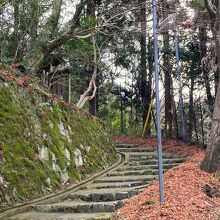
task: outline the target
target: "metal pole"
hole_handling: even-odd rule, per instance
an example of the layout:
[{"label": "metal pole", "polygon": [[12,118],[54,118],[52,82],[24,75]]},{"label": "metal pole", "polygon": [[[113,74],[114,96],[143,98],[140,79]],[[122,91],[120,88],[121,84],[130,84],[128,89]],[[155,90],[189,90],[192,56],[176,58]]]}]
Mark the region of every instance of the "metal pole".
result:
[{"label": "metal pole", "polygon": [[184,141],[187,141],[186,132],[186,127],[184,111],[183,106],[184,108],[183,104],[182,87],[182,81],[180,71],[180,66],[179,61],[180,63],[179,55],[178,40],[176,27],[174,27],[174,33],[175,45],[176,59],[176,63],[177,75],[179,87],[179,101],[181,117],[182,127],[182,136]]},{"label": "metal pole", "polygon": [[157,30],[158,26],[157,19],[157,0],[152,0],[153,14],[153,25],[154,45],[154,59],[155,77],[155,81],[156,101],[156,112],[157,132],[157,137],[158,145],[157,149],[158,153],[158,158],[159,176],[160,196],[160,203],[161,205],[164,201],[164,191],[163,174],[163,170],[162,145],[161,132],[160,115],[160,111],[159,92],[159,80],[158,61],[158,34]]},{"label": "metal pole", "polygon": [[124,134],[124,126],[123,111],[123,102],[122,89],[120,84],[120,106],[121,120],[121,134]]}]

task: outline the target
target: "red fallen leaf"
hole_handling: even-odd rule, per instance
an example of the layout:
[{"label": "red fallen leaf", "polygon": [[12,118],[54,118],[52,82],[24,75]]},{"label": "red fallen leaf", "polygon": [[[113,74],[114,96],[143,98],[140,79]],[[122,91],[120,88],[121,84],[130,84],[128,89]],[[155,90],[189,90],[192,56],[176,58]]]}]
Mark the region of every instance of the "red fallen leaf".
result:
[{"label": "red fallen leaf", "polygon": [[38,114],[39,117],[42,118],[46,116],[47,114],[47,112],[45,111],[39,111]]},{"label": "red fallen leaf", "polygon": [[31,202],[27,200],[22,203],[26,205],[30,203]]},{"label": "red fallen leaf", "polygon": [[[155,181],[140,194],[131,199],[116,213],[115,220],[122,218],[129,220],[140,220],[144,219],[157,220],[184,220],[197,219],[202,220],[213,219],[217,219],[216,214],[219,209],[220,198],[211,198],[207,196],[203,189],[204,184],[209,184],[210,186],[217,187],[218,181],[213,175],[206,173],[199,168],[198,163],[202,161],[204,157],[205,151],[203,148],[188,145],[178,141],[166,140],[163,148],[164,152],[169,152],[171,151],[180,155],[187,155],[189,156],[188,160],[177,167],[167,171],[164,176],[165,202],[161,207],[159,203],[159,185],[158,181]],[[141,138],[114,137],[115,141],[121,142],[124,140],[128,143],[140,143],[146,147],[150,142],[155,150],[156,148],[156,143],[155,139],[144,140]],[[149,200],[155,200],[155,205],[149,205],[141,206],[140,203]]]},{"label": "red fallen leaf", "polygon": [[168,214],[162,211],[161,213],[160,211],[160,216],[167,216]]},{"label": "red fallen leaf", "polygon": [[39,154],[35,154],[35,156],[34,160],[40,160]]},{"label": "red fallen leaf", "polygon": [[3,154],[3,148],[4,144],[1,140],[0,143],[0,156],[4,155]]},{"label": "red fallen leaf", "polygon": [[27,86],[29,90],[33,90],[34,88],[33,84],[28,84],[28,86]]},{"label": "red fallen leaf", "polygon": [[95,121],[99,119],[95,116],[92,116],[91,114],[91,119]]},{"label": "red fallen leaf", "polygon": [[16,68],[20,66],[20,64],[19,63],[15,63],[11,66],[14,68]]}]

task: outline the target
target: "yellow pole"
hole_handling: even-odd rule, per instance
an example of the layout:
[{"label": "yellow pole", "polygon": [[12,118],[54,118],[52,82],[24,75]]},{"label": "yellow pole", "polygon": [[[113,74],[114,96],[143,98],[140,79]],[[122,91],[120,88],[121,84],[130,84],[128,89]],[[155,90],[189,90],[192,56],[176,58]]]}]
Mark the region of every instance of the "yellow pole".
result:
[{"label": "yellow pole", "polygon": [[145,131],[146,133],[148,123],[150,116],[153,104],[153,99],[151,99],[150,105],[148,111],[148,112],[145,123],[142,135],[143,138],[145,134]]}]

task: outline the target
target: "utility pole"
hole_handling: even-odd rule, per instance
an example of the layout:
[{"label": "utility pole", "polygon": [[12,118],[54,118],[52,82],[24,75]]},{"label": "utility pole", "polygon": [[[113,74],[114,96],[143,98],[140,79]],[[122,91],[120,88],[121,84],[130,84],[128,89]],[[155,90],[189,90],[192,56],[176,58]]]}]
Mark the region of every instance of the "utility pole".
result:
[{"label": "utility pole", "polygon": [[157,148],[158,154],[158,160],[159,174],[159,178],[160,198],[160,203],[161,205],[164,201],[164,192],[163,173],[163,167],[162,148],[161,128],[160,117],[160,109],[159,90],[159,79],[158,60],[158,55],[159,57],[158,50],[158,29],[157,6],[157,0],[152,0],[153,16],[153,25],[154,45],[154,58],[155,78],[155,82],[156,102],[156,114],[157,134],[157,140],[158,144]]},{"label": "utility pole", "polygon": [[120,106],[121,120],[121,134],[124,134],[124,123],[123,108],[123,101],[122,88],[120,84]]},{"label": "utility pole", "polygon": [[174,24],[173,25],[175,50],[176,56],[176,67],[178,83],[179,91],[179,107],[181,116],[182,130],[182,137],[184,141],[187,141],[186,124],[185,118],[183,101],[182,88],[182,82],[180,70],[180,66],[179,51],[178,40],[177,31],[175,23],[176,15],[174,14],[170,14],[167,18],[160,23],[159,28],[158,26],[159,31],[161,31],[170,23]]},{"label": "utility pole", "polygon": [[183,99],[182,90],[182,81],[180,71],[180,65],[179,54],[178,39],[176,26],[174,26],[174,37],[175,45],[176,61],[176,65],[177,75],[179,87],[179,104],[181,116],[182,128],[182,135],[183,141],[187,141],[186,130],[185,116],[184,111]]}]

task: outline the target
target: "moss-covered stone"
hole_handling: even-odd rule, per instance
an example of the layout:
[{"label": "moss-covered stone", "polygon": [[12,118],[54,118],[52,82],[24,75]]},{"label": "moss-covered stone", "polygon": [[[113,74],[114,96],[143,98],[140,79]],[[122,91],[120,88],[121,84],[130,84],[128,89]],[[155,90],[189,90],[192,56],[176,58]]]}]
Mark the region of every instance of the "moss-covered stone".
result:
[{"label": "moss-covered stone", "polygon": [[[92,119],[87,115],[79,112],[72,107],[67,107],[59,103],[45,102],[41,96],[31,93],[25,89],[11,83],[0,83],[0,140],[2,144],[3,153],[0,157],[0,205],[21,201],[38,197],[44,194],[63,187],[66,182],[71,183],[77,181],[110,165],[117,159],[114,147],[102,123]],[[75,153],[78,152],[78,157]]]}]

